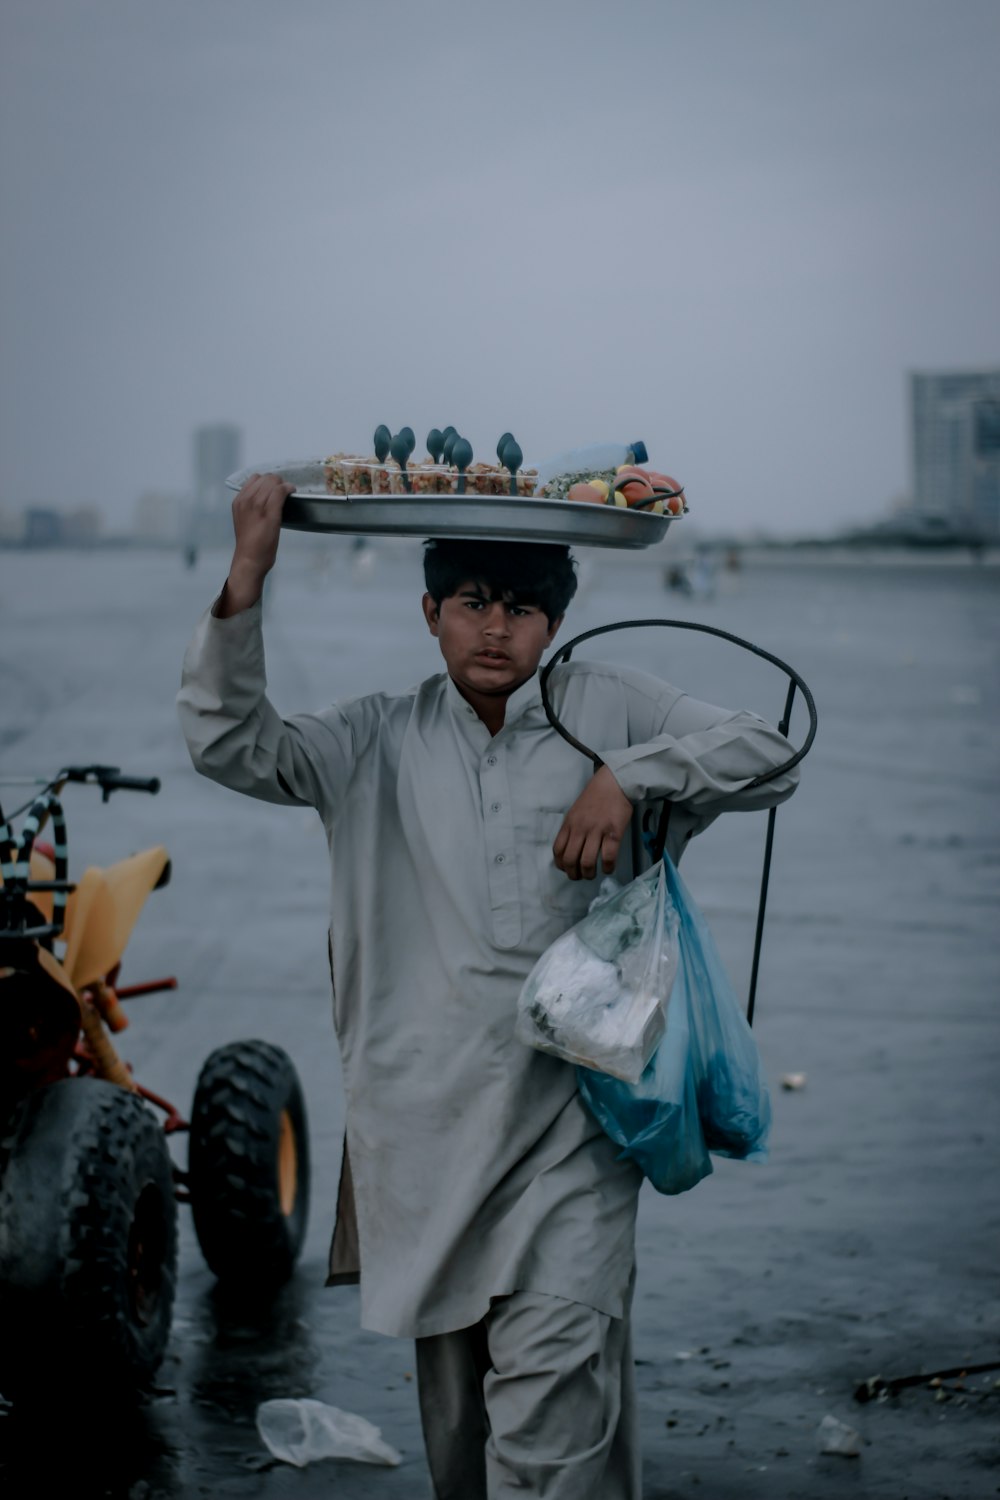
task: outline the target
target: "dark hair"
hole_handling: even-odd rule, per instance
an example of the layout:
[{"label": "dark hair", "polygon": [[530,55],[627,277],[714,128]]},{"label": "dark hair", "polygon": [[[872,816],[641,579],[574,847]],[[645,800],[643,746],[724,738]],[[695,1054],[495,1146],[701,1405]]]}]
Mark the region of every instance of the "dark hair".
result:
[{"label": "dark hair", "polygon": [[574,562],[566,545],[448,539],[428,542],[425,547],[424,570],[427,591],[439,607],[443,599],[453,596],[464,582],[476,582],[493,598],[503,598],[513,603],[534,605],[543,610],[550,624],[563,614],[576,591],[577,583]]}]

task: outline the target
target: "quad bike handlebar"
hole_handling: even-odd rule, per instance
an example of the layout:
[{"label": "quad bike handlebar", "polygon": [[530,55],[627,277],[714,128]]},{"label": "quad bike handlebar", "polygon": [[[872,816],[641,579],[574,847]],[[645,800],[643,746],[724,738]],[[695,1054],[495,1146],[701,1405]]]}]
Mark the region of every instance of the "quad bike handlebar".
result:
[{"label": "quad bike handlebar", "polygon": [[87,782],[99,785],[102,791],[102,800],[107,802],[114,790],[131,790],[156,795],[160,790],[161,784],[158,777],[145,778],[123,775],[118,767],[94,764],[89,766],[64,768],[56,778],[56,784],[71,782]]},{"label": "quad bike handlebar", "polygon": [[[114,790],[131,790],[157,794],[161,784],[157,777],[145,778],[122,774],[119,767],[101,764],[64,767],[25,804],[6,817],[0,807],[0,939],[40,941],[49,946],[62,932],[67,897],[76,887],[68,878],[65,819],[60,798],[64,786],[69,782],[94,784],[100,787],[103,801],[107,802]],[[31,858],[35,842],[50,820],[54,831],[54,878],[32,879]],[[29,894],[52,892],[55,897],[51,920],[39,925],[37,912],[28,900]],[[18,836],[14,831],[14,820],[27,813]]]}]

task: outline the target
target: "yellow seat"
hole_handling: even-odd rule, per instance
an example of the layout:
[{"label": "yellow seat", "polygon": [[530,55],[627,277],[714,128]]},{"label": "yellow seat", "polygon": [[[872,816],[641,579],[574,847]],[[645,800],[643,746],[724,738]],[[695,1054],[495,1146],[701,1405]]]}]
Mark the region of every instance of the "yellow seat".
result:
[{"label": "yellow seat", "polygon": [[160,879],[169,859],[166,847],[157,846],[126,858],[105,869],[88,867],[68,900],[63,938],[66,946],[62,961],[65,972],[76,989],[81,990],[106,976],[120,960],[145,901]]}]

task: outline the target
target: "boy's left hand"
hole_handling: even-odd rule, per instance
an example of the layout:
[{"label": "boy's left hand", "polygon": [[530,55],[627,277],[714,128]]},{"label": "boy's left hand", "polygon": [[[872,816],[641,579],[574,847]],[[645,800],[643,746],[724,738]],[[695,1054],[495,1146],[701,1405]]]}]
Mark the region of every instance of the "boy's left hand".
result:
[{"label": "boy's left hand", "polygon": [[609,769],[603,765],[568,811],[553,845],[553,855],[556,866],[572,880],[591,879],[596,876],[599,864],[605,874],[611,874],[615,869],[621,842],[632,816],[632,804],[621,790]]}]

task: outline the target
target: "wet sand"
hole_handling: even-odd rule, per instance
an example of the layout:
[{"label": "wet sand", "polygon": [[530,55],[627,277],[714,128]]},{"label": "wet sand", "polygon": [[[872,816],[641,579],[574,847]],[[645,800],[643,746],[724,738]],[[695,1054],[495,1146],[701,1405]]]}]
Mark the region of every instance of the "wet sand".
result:
[{"label": "wet sand", "polygon": [[[762,558],[723,578],[712,601],[665,592],[659,561],[584,553],[583,586],[563,634],[621,618],[665,616],[698,620],[740,633],[793,662],[817,696],[821,728],[796,797],[779,814],[756,1027],[775,1101],[771,1161],[757,1166],[719,1162],[714,1176],[680,1199],[642,1194],[636,1332],[648,1500],[868,1496],[888,1500],[970,1500],[1000,1493],[1000,1370],[936,1390],[922,1386],[862,1407],[851,1398],[859,1381],[1000,1359],[997,960],[1000,572],[943,561],[836,563]],[[322,1289],[343,1114],[324,955],[325,847],[315,815],[245,802],[194,777],[172,707],[183,644],[224,575],[226,558],[208,554],[188,573],[171,554],[2,553],[0,681],[5,706],[0,771],[49,773],[68,761],[103,760],[164,781],[159,798],[67,793],[72,869],[161,841],[171,848],[174,882],[151,898],[126,957],[125,980],[177,973],[178,992],[135,1001],[122,1049],[145,1084],[188,1108],[201,1060],[215,1045],[247,1035],[276,1040],[290,1051],[305,1081],[313,1144],[313,1209],[305,1256],[274,1307],[232,1307],[219,1299],[182,1209],[181,1278],[172,1340],[155,1395],[135,1417],[109,1413],[103,1451],[48,1412],[39,1426],[17,1411],[0,1415],[0,1483],[11,1498],[43,1490],[112,1496],[415,1497],[426,1492],[410,1346],[359,1331],[355,1291]],[[346,545],[296,538],[284,551],[266,607],[271,697],[288,712],[377,687],[401,688],[439,668],[417,614],[420,585],[416,550],[401,543],[358,558]],[[307,1394],[368,1416],[404,1455],[396,1470],[331,1462],[297,1471],[270,1460],[252,1425],[258,1400]],[[745,993],[765,818],[724,819],[690,850],[683,868]],[[612,636],[602,654],[650,668],[708,698],[779,716],[784,683],[751,657],[686,633]],[[814,1434],[827,1413],[859,1431],[860,1458],[821,1457]],[[801,1091],[780,1088],[787,1073],[806,1073]]]}]

